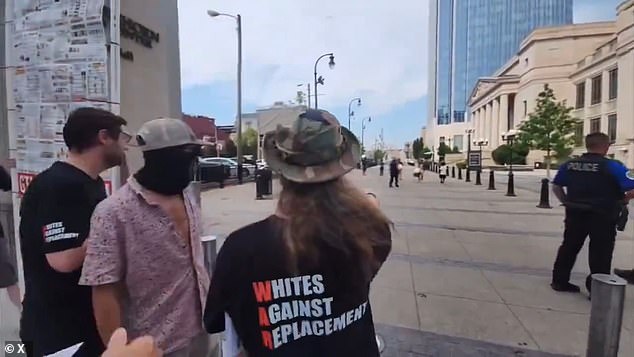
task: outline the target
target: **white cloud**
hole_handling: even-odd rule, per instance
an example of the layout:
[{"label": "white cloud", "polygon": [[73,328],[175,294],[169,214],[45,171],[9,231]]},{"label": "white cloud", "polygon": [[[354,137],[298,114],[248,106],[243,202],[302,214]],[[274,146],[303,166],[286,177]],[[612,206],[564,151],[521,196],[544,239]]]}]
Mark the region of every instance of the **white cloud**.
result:
[{"label": "white cloud", "polygon": [[399,105],[426,94],[427,70],[428,2],[423,0],[265,0],[179,0],[182,82],[183,88],[223,81],[235,81],[236,53],[235,21],[226,17],[209,18],[205,11],[210,8],[227,13],[240,13],[243,19],[244,99],[259,105],[269,105],[275,101],[293,99],[298,84],[312,82],[314,61],[321,53],[334,52],[337,65],[333,70],[328,69],[327,58],[320,62],[318,72],[325,77],[326,85],[319,88],[319,92],[327,95],[319,97],[320,107],[346,106],[353,96],[363,96],[364,112],[380,115]]}]

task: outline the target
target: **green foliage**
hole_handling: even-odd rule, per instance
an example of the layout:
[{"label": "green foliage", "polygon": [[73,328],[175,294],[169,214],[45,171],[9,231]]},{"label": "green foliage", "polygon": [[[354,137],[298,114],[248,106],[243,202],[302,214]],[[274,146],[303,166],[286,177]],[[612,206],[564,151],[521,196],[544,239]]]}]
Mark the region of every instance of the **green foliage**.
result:
[{"label": "green foliage", "polygon": [[412,147],[411,145],[413,157],[417,160],[421,159],[423,157],[424,153],[424,144],[422,138],[416,138],[412,143]]},{"label": "green foliage", "polygon": [[454,146],[452,150],[452,153],[461,153],[460,148],[459,150],[458,146]]},{"label": "green foliage", "polygon": [[[495,149],[492,153],[492,158],[498,165],[511,164],[511,146],[504,144]],[[512,164],[526,164],[526,156],[528,155],[528,151],[525,147],[519,146],[513,146],[512,151]]]},{"label": "green foliage", "polygon": [[242,133],[241,143],[242,153],[244,155],[257,155],[258,142],[259,138],[258,132],[254,128],[249,128]]},{"label": "green foliage", "polygon": [[454,165],[459,169],[465,169],[467,167],[467,163],[466,160],[464,160],[462,161],[458,162]]},{"label": "green foliage", "polygon": [[227,157],[233,157],[237,156],[237,148],[235,144],[232,140],[227,140],[225,144],[221,153],[222,156]]},{"label": "green foliage", "polygon": [[382,160],[384,160],[386,155],[386,152],[379,149],[378,149],[374,151],[373,156],[376,161],[379,162]]},{"label": "green foliage", "polygon": [[452,149],[447,145],[443,142],[444,143],[440,143],[437,153],[440,156],[444,156],[447,154],[452,153]]},{"label": "green foliage", "polygon": [[572,107],[568,107],[565,102],[557,102],[552,89],[546,84],[543,91],[538,95],[537,102],[537,106],[534,112],[530,113],[529,117],[519,128],[518,143],[522,146],[531,149],[543,150],[547,152],[546,162],[548,166],[552,155],[557,158],[563,158],[569,156],[575,145],[575,130],[580,121],[571,116]]}]

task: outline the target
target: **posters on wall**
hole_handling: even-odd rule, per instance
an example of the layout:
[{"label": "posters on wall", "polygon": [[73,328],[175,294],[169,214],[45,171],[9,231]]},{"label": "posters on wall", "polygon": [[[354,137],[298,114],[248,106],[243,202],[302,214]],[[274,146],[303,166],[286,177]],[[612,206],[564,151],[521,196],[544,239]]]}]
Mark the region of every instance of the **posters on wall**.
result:
[{"label": "posters on wall", "polygon": [[[12,94],[15,105],[14,128],[14,143],[19,193],[23,194],[34,176],[46,169],[54,162],[65,158],[67,153],[63,140],[62,130],[69,113],[76,108],[88,106],[109,109],[109,97],[106,34],[102,18],[104,0],[13,0],[13,30],[10,36],[13,42],[10,56],[12,71]],[[111,177],[103,177],[111,190]]]}]

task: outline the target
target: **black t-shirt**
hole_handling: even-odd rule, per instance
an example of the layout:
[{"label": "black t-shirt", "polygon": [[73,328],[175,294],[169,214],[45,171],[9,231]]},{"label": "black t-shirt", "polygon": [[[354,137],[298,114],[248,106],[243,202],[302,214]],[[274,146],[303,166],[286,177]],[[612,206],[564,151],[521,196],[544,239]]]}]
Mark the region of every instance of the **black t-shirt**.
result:
[{"label": "black t-shirt", "polygon": [[55,270],[47,263],[46,254],[60,252],[81,246],[89,234],[90,218],[97,204],[107,196],[102,178],[93,179],[78,168],[63,162],[56,162],[49,168],[34,178],[23,197],[21,207],[20,237],[25,279],[25,293],[20,335],[24,341],[32,341],[35,349],[35,356],[52,353],[84,341],[81,356],[98,356],[101,343],[96,328],[93,313],[90,287],[78,285],[81,269],[68,273],[62,273]]},{"label": "black t-shirt", "polygon": [[[300,261],[298,274],[289,273],[287,254],[279,227],[279,218],[273,216],[238,230],[228,237],[218,255],[206,305],[204,320],[207,331],[213,333],[224,331],[224,312],[228,313],[249,356],[366,356],[379,356],[369,299],[370,282],[353,272],[360,270],[354,259],[325,246],[319,248],[321,257],[317,268],[305,268]],[[377,252],[377,257],[382,263],[389,253],[390,244]],[[342,277],[359,276],[359,279],[350,280]]]}]

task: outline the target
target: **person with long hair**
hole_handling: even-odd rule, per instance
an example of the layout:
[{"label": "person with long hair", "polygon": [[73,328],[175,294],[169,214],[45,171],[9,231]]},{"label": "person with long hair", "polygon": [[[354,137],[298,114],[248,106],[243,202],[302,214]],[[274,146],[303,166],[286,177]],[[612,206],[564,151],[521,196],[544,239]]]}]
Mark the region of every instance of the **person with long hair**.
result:
[{"label": "person with long hair", "polygon": [[291,127],[278,126],[276,130],[265,135],[263,147],[265,159],[272,169],[280,174],[281,190],[276,212],[267,218],[229,234],[218,255],[205,308],[204,320],[207,331],[211,333],[222,332],[225,327],[225,313],[229,316],[246,353],[251,356],[379,356],[369,298],[370,284],[390,252],[392,223],[381,211],[373,198],[350,183],[344,175],[355,168],[360,159],[360,145],[355,136],[341,125],[333,115],[325,111],[309,109],[298,116]]}]

